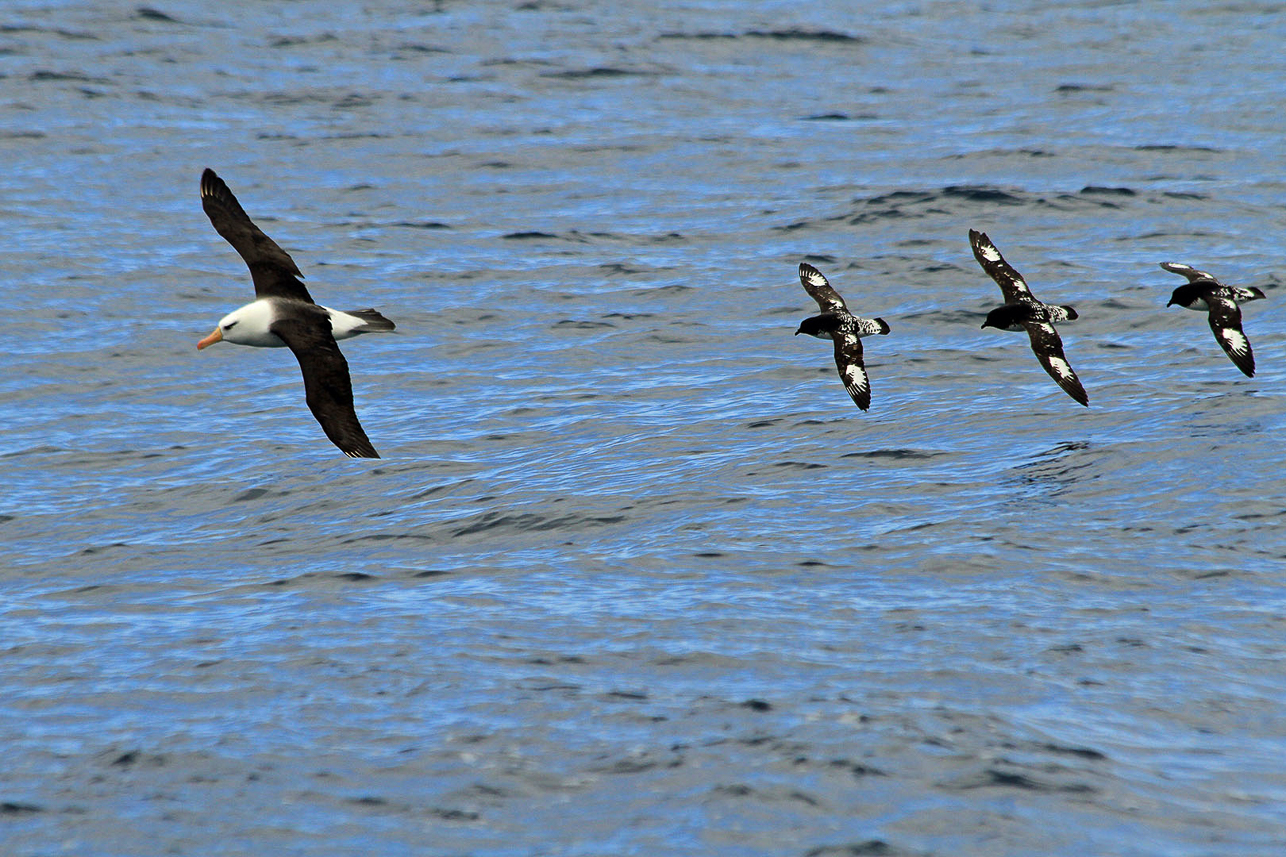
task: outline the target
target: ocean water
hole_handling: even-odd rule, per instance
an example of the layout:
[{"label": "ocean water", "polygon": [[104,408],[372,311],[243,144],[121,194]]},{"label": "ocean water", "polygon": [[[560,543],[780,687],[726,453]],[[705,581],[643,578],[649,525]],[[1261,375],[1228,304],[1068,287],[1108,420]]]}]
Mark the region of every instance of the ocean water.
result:
[{"label": "ocean water", "polygon": [[[0,520],[0,853],[58,855],[1276,855],[1286,850],[1286,481],[1280,469],[1286,375],[1281,154],[1284,20],[1274,3],[1098,3],[452,2],[86,3],[13,0],[0,9],[0,221],[5,237]],[[345,341],[361,420],[383,460],[345,460],[306,411],[297,364],[286,350],[194,347],[222,315],[252,298],[246,268],[201,212],[197,177],[207,165],[224,177],[252,217],[295,258],[319,302],[383,310],[400,332]],[[971,258],[967,230],[985,229],[1042,300],[1076,305],[1081,317],[1059,329],[1091,404],[1077,406],[1041,370],[1022,335],[978,328],[1001,294]],[[842,390],[827,343],[791,334],[815,308],[795,277],[800,260],[819,266],[856,312],[887,319],[891,335],[865,340],[874,404],[861,414]],[[1259,371],[1248,380],[1220,352],[1202,315],[1164,306],[1179,279],[1156,264],[1181,260],[1268,295],[1242,310]]]}]

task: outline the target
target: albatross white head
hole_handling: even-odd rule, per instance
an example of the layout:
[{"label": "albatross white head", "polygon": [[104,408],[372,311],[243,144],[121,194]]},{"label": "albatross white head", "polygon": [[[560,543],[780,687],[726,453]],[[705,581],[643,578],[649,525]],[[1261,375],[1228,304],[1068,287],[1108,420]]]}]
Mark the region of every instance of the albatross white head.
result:
[{"label": "albatross white head", "polygon": [[270,326],[277,317],[272,303],[267,300],[257,300],[238,309],[223,317],[213,332],[197,343],[197,349],[201,350],[220,341],[226,341],[236,344],[260,347],[283,347],[286,343],[270,331]]}]

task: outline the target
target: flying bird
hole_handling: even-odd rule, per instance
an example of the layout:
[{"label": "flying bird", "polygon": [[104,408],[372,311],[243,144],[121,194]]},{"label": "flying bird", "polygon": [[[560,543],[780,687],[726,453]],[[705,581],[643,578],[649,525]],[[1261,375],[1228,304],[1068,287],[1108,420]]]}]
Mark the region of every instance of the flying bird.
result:
[{"label": "flying bird", "polygon": [[291,257],[252,222],[224,181],[208,168],[201,175],[200,190],[203,208],[217,232],[230,243],[249,267],[257,299],[222,317],[214,331],[197,343],[198,351],[221,341],[260,347],[289,347],[301,366],[308,406],[330,440],[349,457],[380,458],[356,417],[348,365],[336,342],[364,333],[393,331],[396,325],[372,308],[342,312],[316,304],[301,281],[302,275]]},{"label": "flying bird", "polygon": [[1044,369],[1069,396],[1082,405],[1088,406],[1088,397],[1081,383],[1064,354],[1062,341],[1053,323],[1078,319],[1078,315],[1074,307],[1044,304],[1036,300],[1022,276],[1008,264],[986,234],[970,229],[969,236],[974,255],[985,272],[1000,286],[1006,304],[990,311],[982,326],[1014,331],[1027,331],[1033,351]]},{"label": "flying bird", "polygon": [[1263,291],[1256,287],[1244,288],[1225,285],[1209,274],[1182,263],[1162,262],[1160,268],[1183,276],[1189,281],[1174,290],[1166,306],[1177,305],[1191,310],[1208,312],[1208,321],[1216,340],[1235,365],[1248,377],[1253,377],[1255,370],[1254,355],[1250,344],[1242,329],[1241,312],[1237,302],[1246,302],[1266,297]]},{"label": "flying bird", "polygon": [[844,301],[817,269],[806,263],[800,263],[799,276],[804,289],[818,304],[823,313],[803,320],[794,335],[804,333],[820,339],[832,339],[834,346],[834,356],[840,377],[851,397],[861,410],[866,411],[870,406],[870,383],[864,364],[861,337],[889,334],[890,326],[881,318],[868,319],[852,315]]}]

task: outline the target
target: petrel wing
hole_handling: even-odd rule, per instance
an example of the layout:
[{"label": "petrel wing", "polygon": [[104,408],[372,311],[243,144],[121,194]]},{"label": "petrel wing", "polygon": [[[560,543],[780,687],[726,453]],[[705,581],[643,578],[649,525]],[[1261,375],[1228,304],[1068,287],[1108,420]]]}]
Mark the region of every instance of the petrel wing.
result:
[{"label": "petrel wing", "polygon": [[845,303],[838,293],[831,287],[826,278],[814,266],[802,262],[799,266],[799,277],[804,288],[817,303],[822,311],[836,313],[841,311],[848,312]]},{"label": "petrel wing", "polygon": [[840,377],[847,391],[859,408],[864,411],[869,410],[871,398],[869,378],[864,366],[863,357],[863,348],[860,338],[855,334],[835,334],[834,341],[834,356]]},{"label": "petrel wing", "polygon": [[1068,395],[1082,405],[1088,406],[1088,396],[1076,374],[1065,357],[1061,338],[1053,325],[1046,322],[1025,322],[1024,326],[1028,332],[1032,350],[1045,370]]},{"label": "petrel wing", "polygon": [[986,234],[972,229],[969,232],[971,246],[976,259],[984,270],[999,286],[1007,304],[1020,302],[1024,299],[1034,299],[1022,275],[1006,262],[1000,252]]},{"label": "petrel wing", "polygon": [[1158,264],[1164,270],[1184,276],[1191,283],[1205,281],[1213,283],[1220,282],[1210,274],[1183,263],[1163,262]]},{"label": "petrel wing", "polygon": [[1241,313],[1237,304],[1229,299],[1217,297],[1208,297],[1209,314],[1207,319],[1217,341],[1234,364],[1248,377],[1253,377],[1255,369],[1253,352],[1250,344],[1242,329]]}]

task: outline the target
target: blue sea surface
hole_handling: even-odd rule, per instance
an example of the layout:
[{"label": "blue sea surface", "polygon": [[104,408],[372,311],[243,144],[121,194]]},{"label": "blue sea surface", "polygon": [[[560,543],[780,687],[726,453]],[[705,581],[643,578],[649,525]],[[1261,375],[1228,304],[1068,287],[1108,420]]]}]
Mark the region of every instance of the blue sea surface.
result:
[{"label": "blue sea surface", "polygon": [[[0,14],[0,225],[7,236],[0,388],[5,431],[0,520],[0,848],[5,855],[752,855],[1274,855],[1286,852],[1286,487],[1278,438],[1286,428],[1286,317],[1280,304],[1286,20],[1275,3],[1106,3],[458,2],[83,3],[15,0]],[[253,294],[246,267],[201,211],[198,176],[215,168],[259,226],[293,256],[321,304],[380,308],[399,332],[344,341],[360,418],[382,460],[346,460],[312,419],[290,351],[194,344]],[[1002,296],[969,251],[968,229],[985,230],[1041,299],[1079,310],[1059,332],[1091,403],[1082,409],[1043,373],[1023,335],[978,327]],[[860,413],[838,379],[829,344],[791,334],[816,307],[795,276],[801,260],[819,267],[856,313],[887,319],[892,333],[864,340],[873,406]],[[1203,315],[1164,305],[1180,279],[1157,266],[1182,261],[1268,296],[1242,308],[1258,371],[1248,379],[1222,354]]]}]

